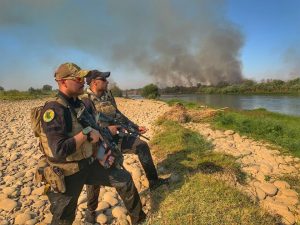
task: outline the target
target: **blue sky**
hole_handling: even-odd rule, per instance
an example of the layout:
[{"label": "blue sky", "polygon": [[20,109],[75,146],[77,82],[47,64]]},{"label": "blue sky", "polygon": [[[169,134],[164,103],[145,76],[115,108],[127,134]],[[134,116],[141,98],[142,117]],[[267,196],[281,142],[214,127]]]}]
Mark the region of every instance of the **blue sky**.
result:
[{"label": "blue sky", "polygon": [[[282,79],[291,79],[288,75],[291,70],[296,67],[299,77],[300,59],[299,55],[300,51],[300,1],[296,0],[280,0],[276,1],[270,0],[259,1],[243,0],[239,1],[235,0],[230,0],[227,14],[231,21],[238,24],[245,37],[245,45],[242,50],[242,59],[244,67],[244,75],[250,78],[261,79],[271,77]],[[285,62],[285,57],[291,49],[296,58],[297,63],[289,62]]]},{"label": "blue sky", "polygon": [[111,71],[113,80],[122,88],[137,88],[152,82],[162,85],[189,84],[204,82],[212,83],[224,80],[232,81],[244,78],[259,80],[271,78],[278,79],[290,79],[300,75],[300,1],[296,0],[259,1],[255,0],[192,0],[188,1],[174,0],[130,0],[118,1],[90,0],[86,1],[56,0],[49,1],[33,0],[1,0],[0,5],[0,51],[1,55],[0,66],[0,85],[6,89],[15,89],[26,90],[30,87],[38,88],[45,84],[56,85],[53,79],[53,73],[58,65],[67,61],[75,62],[83,68]]}]

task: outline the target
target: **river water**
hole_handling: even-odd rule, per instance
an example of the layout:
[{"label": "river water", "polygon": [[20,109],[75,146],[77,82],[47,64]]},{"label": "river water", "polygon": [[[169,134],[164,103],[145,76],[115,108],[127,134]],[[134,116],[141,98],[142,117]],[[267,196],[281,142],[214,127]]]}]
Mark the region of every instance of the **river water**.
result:
[{"label": "river water", "polygon": [[206,94],[188,94],[184,95],[162,95],[160,98],[164,100],[179,99],[219,108],[227,107],[237,109],[251,109],[264,108],[269,111],[276,112],[284,114],[300,116],[300,96],[283,96],[261,95],[228,95]]}]

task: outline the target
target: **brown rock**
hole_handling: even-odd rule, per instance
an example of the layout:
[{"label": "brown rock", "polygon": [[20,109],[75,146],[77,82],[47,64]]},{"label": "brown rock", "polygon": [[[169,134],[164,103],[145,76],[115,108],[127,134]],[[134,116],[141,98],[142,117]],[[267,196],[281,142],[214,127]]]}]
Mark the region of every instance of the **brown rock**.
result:
[{"label": "brown rock", "polygon": [[262,188],[256,187],[256,194],[258,199],[261,200],[265,199],[266,197],[266,193],[262,190],[260,189]]},{"label": "brown rock", "polygon": [[290,187],[290,186],[287,182],[283,181],[278,181],[280,180],[276,181],[273,183],[278,189],[289,189]]},{"label": "brown rock", "polygon": [[295,216],[290,211],[286,210],[283,210],[277,213],[283,217],[282,220],[285,223],[283,224],[291,225],[295,224],[296,220],[295,221]]},{"label": "brown rock", "polygon": [[118,204],[118,200],[115,198],[109,195],[104,195],[104,196],[103,200],[109,204],[109,205],[114,206]]},{"label": "brown rock", "polygon": [[108,220],[107,216],[106,215],[101,213],[101,214],[98,215],[96,219],[96,222],[102,224],[106,224]]},{"label": "brown rock", "polygon": [[276,186],[270,183],[261,183],[260,185],[259,183],[259,188],[263,190],[267,195],[272,197],[272,196],[276,195],[276,194],[278,190]]},{"label": "brown rock", "polygon": [[291,197],[298,197],[298,193],[296,191],[289,189],[284,189],[280,191],[280,194]]},{"label": "brown rock", "polygon": [[27,221],[31,219],[31,215],[28,213],[22,213],[24,214],[20,214],[16,216],[15,220],[15,224],[25,224],[26,222]]},{"label": "brown rock", "polygon": [[98,205],[97,209],[95,210],[99,211],[103,211],[109,208],[110,207],[109,203],[108,203],[105,201],[101,201]]},{"label": "brown rock", "polygon": [[45,188],[46,187],[42,186],[38,188],[37,188],[32,191],[32,195],[43,195],[44,193]]},{"label": "brown rock", "polygon": [[17,202],[8,198],[1,200],[0,203],[0,209],[4,210],[8,212],[9,212],[16,208],[17,206]]},{"label": "brown rock", "polygon": [[127,209],[123,207],[119,206],[117,206],[112,209],[112,214],[115,218],[119,218],[123,217],[126,218]]},{"label": "brown rock", "polygon": [[24,196],[30,195],[31,192],[31,188],[29,187],[24,187],[21,191],[21,195]]}]

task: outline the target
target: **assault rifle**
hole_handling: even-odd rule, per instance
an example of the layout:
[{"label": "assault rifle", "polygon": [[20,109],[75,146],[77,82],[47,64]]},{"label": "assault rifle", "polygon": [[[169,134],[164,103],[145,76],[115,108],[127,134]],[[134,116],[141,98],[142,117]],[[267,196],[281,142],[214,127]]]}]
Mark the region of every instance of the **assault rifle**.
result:
[{"label": "assault rifle", "polygon": [[[99,157],[96,158],[101,158],[106,153],[110,150],[111,154],[114,158],[114,162],[112,166],[118,167],[119,168],[123,167],[123,165],[124,157],[122,153],[115,142],[114,143],[113,137],[111,133],[107,127],[103,127],[99,126],[92,115],[88,113],[84,106],[77,112],[77,118],[79,122],[84,126],[82,127],[87,127],[89,126],[99,131],[99,132],[102,137],[102,141],[103,143],[101,144],[97,154]],[[109,168],[110,166],[108,162],[105,162],[104,166],[105,168]]]},{"label": "assault rifle", "polygon": [[106,115],[100,112],[99,115],[99,120],[105,122],[110,123],[115,125],[119,125],[121,129],[118,130],[120,136],[128,135],[136,137],[140,136],[141,137],[145,138],[146,140],[150,140],[150,139],[140,133],[138,129],[138,126],[133,123],[126,118],[127,119],[123,119],[122,116],[123,115],[117,115],[117,118],[113,118]]}]

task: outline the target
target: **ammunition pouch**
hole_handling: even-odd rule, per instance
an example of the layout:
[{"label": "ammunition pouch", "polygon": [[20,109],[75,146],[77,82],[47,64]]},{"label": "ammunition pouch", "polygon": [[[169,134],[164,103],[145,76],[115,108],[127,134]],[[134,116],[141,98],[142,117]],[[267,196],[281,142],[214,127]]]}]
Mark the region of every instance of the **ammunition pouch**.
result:
[{"label": "ammunition pouch", "polygon": [[51,187],[55,192],[64,193],[65,193],[66,190],[65,179],[63,172],[60,168],[53,166],[49,166],[44,169],[44,176],[46,181]]},{"label": "ammunition pouch", "polygon": [[63,172],[61,169],[55,166],[52,166],[48,165],[44,167],[38,167],[35,174],[35,183],[36,185],[42,182],[44,182],[48,183],[54,192],[65,193],[66,190],[65,179]]}]

